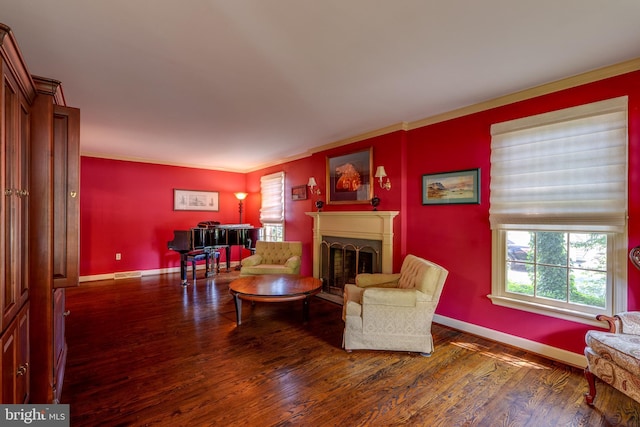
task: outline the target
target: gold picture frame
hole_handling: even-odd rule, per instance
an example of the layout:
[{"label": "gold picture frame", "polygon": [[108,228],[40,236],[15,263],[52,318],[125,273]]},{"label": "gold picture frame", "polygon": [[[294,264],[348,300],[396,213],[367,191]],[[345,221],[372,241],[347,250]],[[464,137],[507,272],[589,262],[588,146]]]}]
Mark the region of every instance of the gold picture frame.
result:
[{"label": "gold picture frame", "polygon": [[326,158],[327,171],[326,175],[327,179],[326,186],[327,190],[328,204],[347,204],[368,203],[373,196],[372,177],[372,147],[352,153]]}]

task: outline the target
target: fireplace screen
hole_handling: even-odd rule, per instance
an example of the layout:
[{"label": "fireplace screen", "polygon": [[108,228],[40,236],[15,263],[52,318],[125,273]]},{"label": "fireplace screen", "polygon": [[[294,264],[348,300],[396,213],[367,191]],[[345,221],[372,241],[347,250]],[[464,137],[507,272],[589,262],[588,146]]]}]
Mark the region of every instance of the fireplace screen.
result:
[{"label": "fireplace screen", "polygon": [[381,260],[380,255],[381,242],[373,240],[352,239],[346,238],[330,238],[328,237],[322,240],[321,249],[321,278],[323,282],[323,292],[342,296],[345,284],[350,283],[355,283],[355,275],[362,273],[379,273]]}]

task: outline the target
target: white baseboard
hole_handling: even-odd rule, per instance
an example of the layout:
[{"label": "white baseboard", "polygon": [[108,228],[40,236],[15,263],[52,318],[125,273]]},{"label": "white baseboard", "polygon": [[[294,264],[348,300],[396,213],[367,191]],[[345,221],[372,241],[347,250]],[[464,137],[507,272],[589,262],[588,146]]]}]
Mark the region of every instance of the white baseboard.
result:
[{"label": "white baseboard", "polygon": [[436,314],[433,320],[436,323],[498,342],[525,350],[542,356],[550,359],[559,361],[578,368],[584,368],[587,364],[586,358],[583,354],[579,354],[515,336],[483,327]]},{"label": "white baseboard", "polygon": [[[180,266],[168,268],[137,271],[130,271],[116,272],[96,275],[80,276],[79,281],[81,283],[86,282],[127,278],[137,278],[154,275],[174,273],[180,273]],[[197,270],[205,269],[207,267],[203,264],[198,264],[196,267]],[[231,262],[230,267],[233,270],[238,263],[236,262]],[[190,273],[190,267],[188,271]]]}]

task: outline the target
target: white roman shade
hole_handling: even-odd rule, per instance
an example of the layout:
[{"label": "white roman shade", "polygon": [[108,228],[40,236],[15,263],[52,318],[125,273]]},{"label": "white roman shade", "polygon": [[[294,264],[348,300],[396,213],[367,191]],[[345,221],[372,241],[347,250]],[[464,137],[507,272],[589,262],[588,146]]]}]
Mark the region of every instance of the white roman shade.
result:
[{"label": "white roman shade", "polygon": [[627,208],[627,96],[492,125],[490,203],[490,221],[492,229],[508,229],[521,228],[547,230],[610,232],[623,232],[626,224]]},{"label": "white roman shade", "polygon": [[264,224],[283,223],[284,219],[284,172],[278,172],[261,177],[261,189],[262,203],[260,211],[260,221]]}]

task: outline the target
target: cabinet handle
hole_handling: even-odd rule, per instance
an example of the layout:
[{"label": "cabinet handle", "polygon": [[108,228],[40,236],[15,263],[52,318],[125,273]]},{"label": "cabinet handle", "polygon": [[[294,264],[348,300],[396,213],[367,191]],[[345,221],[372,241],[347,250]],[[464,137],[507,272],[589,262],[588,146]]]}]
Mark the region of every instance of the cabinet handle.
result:
[{"label": "cabinet handle", "polygon": [[77,192],[75,191],[71,191],[70,193],[70,197],[73,198],[75,198],[77,196]]},{"label": "cabinet handle", "polygon": [[20,190],[22,191],[17,190],[17,194],[20,196],[25,197],[29,195],[29,191],[27,190]]},{"label": "cabinet handle", "polygon": [[63,316],[65,317],[69,316],[71,312],[69,311],[71,310],[67,310],[63,312]]},{"label": "cabinet handle", "polygon": [[5,189],[5,196],[11,196],[13,193],[13,189]]},{"label": "cabinet handle", "polygon": [[28,366],[28,363],[24,363],[26,364],[21,364],[18,368],[16,375],[19,376],[23,376],[26,374]]}]

